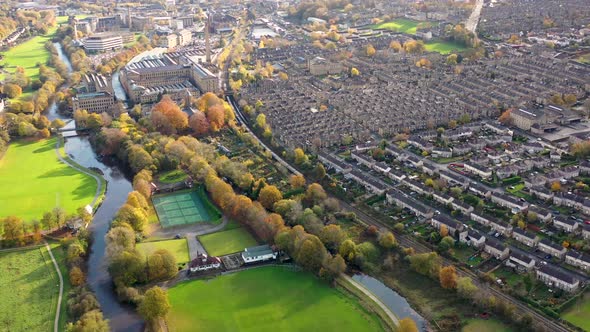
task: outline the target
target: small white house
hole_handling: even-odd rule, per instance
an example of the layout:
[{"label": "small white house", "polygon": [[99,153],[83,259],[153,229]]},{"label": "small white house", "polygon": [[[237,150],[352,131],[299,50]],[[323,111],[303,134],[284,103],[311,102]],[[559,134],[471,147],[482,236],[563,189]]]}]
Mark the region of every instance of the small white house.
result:
[{"label": "small white house", "polygon": [[245,263],[252,263],[261,262],[277,258],[277,252],[273,251],[269,245],[261,245],[254,247],[246,248],[242,253],[242,257]]}]

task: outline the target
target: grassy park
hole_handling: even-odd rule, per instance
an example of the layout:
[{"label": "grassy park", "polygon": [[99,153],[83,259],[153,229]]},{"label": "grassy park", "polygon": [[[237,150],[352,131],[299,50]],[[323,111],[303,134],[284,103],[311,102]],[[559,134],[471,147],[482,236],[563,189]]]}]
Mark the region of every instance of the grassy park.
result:
[{"label": "grassy park", "polygon": [[242,251],[247,247],[255,246],[258,244],[251,234],[243,228],[239,227],[205,235],[199,237],[199,240],[207,251],[212,256],[220,256]]},{"label": "grassy park", "polygon": [[183,238],[183,239],[166,240],[160,241],[147,242],[137,243],[137,250],[147,256],[160,249],[166,249],[175,257],[177,264],[183,264],[189,262],[189,256],[187,240]]},{"label": "grassy park", "polygon": [[264,267],[222,276],[208,281],[198,280],[181,283],[168,290],[172,307],[168,320],[170,331],[254,331],[258,332],[271,331],[375,331],[382,330],[377,317],[366,312],[357,301],[350,298],[308,273],[291,271],[285,268],[273,267]]},{"label": "grassy park", "polygon": [[441,54],[448,54],[454,51],[461,52],[467,49],[465,46],[456,43],[440,40],[435,41],[430,41],[425,43],[425,47],[427,51],[432,52],[437,52]]},{"label": "grassy park", "polygon": [[20,250],[4,253],[0,253],[0,264],[2,272],[0,276],[0,285],[4,286],[0,293],[0,331],[52,331],[59,289],[59,281],[53,265],[44,246],[36,249]]},{"label": "grassy park", "polygon": [[588,319],[590,316],[590,296],[586,294],[575,303],[567,310],[562,314],[562,318],[567,321],[587,331],[590,331],[590,320]]},{"label": "grassy park", "polygon": [[371,26],[372,29],[383,29],[390,30],[402,33],[411,34],[416,34],[417,28],[419,22],[409,19],[399,18],[392,21],[385,22]]},{"label": "grassy park", "polygon": [[4,188],[0,192],[0,217],[14,215],[22,218],[26,221],[41,218],[44,212],[48,212],[57,206],[64,208],[67,213],[74,213],[80,207],[91,203],[97,188],[96,182],[93,178],[74,169],[60,162],[56,155],[55,150],[56,138],[33,142],[25,141],[12,142],[5,155],[0,161],[0,188]]}]

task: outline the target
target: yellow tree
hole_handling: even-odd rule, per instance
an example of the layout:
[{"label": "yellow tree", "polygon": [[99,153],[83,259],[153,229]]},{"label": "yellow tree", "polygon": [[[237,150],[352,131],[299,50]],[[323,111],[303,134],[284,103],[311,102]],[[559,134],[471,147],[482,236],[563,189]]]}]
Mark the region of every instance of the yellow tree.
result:
[{"label": "yellow tree", "polygon": [[303,175],[291,175],[290,179],[289,180],[290,184],[293,189],[301,188],[305,186],[306,181]]},{"label": "yellow tree", "polygon": [[558,181],[554,181],[551,185],[551,191],[556,192],[562,191],[561,190],[561,185]]},{"label": "yellow tree", "polygon": [[407,318],[404,318],[399,321],[399,325],[397,331],[400,332],[418,332],[418,329],[415,322],[409,317],[405,317]]},{"label": "yellow tree", "polygon": [[261,189],[259,195],[258,200],[265,208],[269,210],[273,207],[275,203],[282,199],[282,194],[276,186],[272,185],[268,185]]},{"label": "yellow tree", "polygon": [[376,52],[376,50],[372,44],[368,44],[366,48],[366,55],[370,57],[374,56]]},{"label": "yellow tree", "polygon": [[351,70],[351,76],[358,76],[360,75],[360,71],[356,68],[354,66]]},{"label": "yellow tree", "polygon": [[441,236],[441,237],[445,237],[448,236],[449,232],[448,227],[445,225],[441,225],[439,232]]},{"label": "yellow tree", "polygon": [[446,289],[455,289],[457,286],[457,276],[455,267],[452,264],[441,269],[439,273],[439,279],[441,286],[442,287]]}]

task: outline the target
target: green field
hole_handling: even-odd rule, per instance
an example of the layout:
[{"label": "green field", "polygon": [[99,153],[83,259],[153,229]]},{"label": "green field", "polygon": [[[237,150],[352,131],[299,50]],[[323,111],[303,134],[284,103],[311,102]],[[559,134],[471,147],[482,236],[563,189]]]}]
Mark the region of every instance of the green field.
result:
[{"label": "green field", "polygon": [[248,247],[255,246],[258,244],[249,232],[240,227],[200,236],[198,239],[207,251],[210,256],[221,256],[242,251]]},{"label": "green field", "polygon": [[174,170],[166,172],[160,174],[158,178],[160,182],[169,184],[172,183],[176,183],[182,181],[183,181],[187,178],[187,174],[184,171],[180,170]]},{"label": "green field", "polygon": [[218,277],[212,280],[198,280],[181,283],[168,290],[172,307],[168,320],[170,331],[238,331],[243,332],[254,331],[258,332],[273,331],[378,331],[383,330],[377,317],[366,312],[357,301],[346,296],[308,273],[291,271],[281,267],[264,267]]},{"label": "green field", "polygon": [[0,331],[52,331],[59,290],[59,279],[45,247],[36,249],[22,250],[5,253],[0,253],[0,264],[1,268],[0,281],[2,288],[0,292]]},{"label": "green field", "polygon": [[419,22],[403,18],[399,18],[392,21],[382,23],[371,26],[372,29],[383,29],[390,30],[402,33],[410,34],[414,35],[416,33]]},{"label": "green field", "polygon": [[64,208],[68,213],[75,213],[78,208],[91,203],[96,192],[97,184],[93,178],[59,162],[55,150],[56,138],[34,142],[18,141],[11,143],[5,155],[0,161],[0,203],[0,217],[14,215],[22,218],[26,221],[41,218],[44,212],[48,212],[57,206]]},{"label": "green field", "polygon": [[148,255],[159,249],[166,249],[175,257],[177,264],[183,264],[189,262],[189,256],[187,240],[183,238],[183,239],[166,240],[162,241],[146,242],[138,243],[136,248],[139,251],[147,255]]},{"label": "green field", "polygon": [[585,294],[581,300],[579,300],[575,303],[567,310],[560,316],[567,321],[587,331],[590,331],[590,295]]},{"label": "green field", "polygon": [[456,43],[444,41],[430,41],[425,44],[425,47],[427,51],[432,52],[437,52],[441,54],[448,54],[454,51],[461,52],[466,50],[467,48],[464,46]]},{"label": "green field", "polygon": [[462,332],[509,332],[513,330],[500,321],[495,319],[486,319],[488,320],[480,319],[469,319],[467,325],[463,327]]}]

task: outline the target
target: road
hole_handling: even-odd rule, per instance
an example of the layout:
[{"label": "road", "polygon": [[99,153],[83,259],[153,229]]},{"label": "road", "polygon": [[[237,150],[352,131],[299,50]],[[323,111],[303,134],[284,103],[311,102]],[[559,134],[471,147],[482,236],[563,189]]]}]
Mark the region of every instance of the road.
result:
[{"label": "road", "polygon": [[465,28],[475,34],[476,34],[476,30],[480,17],[482,9],[484,2],[483,0],[476,0],[475,6],[472,13],[471,14],[465,23]]},{"label": "road", "polygon": [[48,243],[46,241],[45,245],[58,275],[59,279],[59,292],[55,318],[54,323],[54,332],[59,332],[59,320],[60,316],[62,299],[63,295],[63,290],[64,284],[62,275],[58,265],[54,257],[50,247]]}]

